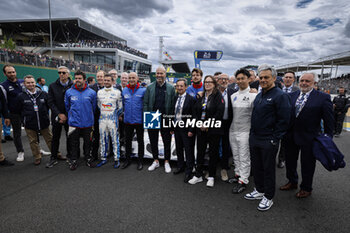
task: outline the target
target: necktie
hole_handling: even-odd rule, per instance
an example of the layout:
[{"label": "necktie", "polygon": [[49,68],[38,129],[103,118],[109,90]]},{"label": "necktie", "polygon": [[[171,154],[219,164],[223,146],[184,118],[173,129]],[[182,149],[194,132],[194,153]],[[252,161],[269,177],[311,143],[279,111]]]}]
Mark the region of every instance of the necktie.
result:
[{"label": "necktie", "polygon": [[177,106],[175,112],[176,118],[178,121],[180,117],[179,114],[180,116],[181,106],[182,96],[179,96],[177,102]]},{"label": "necktie", "polygon": [[297,117],[302,109],[303,105],[304,107],[305,102],[306,98],[305,100],[305,95],[307,94],[303,93],[298,99],[295,106],[296,116]]}]

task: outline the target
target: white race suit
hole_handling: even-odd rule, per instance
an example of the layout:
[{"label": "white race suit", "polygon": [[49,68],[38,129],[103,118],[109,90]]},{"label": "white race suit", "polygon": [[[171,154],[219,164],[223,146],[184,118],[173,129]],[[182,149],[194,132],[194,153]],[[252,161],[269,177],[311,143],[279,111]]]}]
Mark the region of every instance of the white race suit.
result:
[{"label": "white race suit", "polygon": [[233,119],[230,127],[230,131],[229,135],[231,148],[232,148],[233,158],[235,166],[235,175],[239,177],[239,182],[246,184],[249,182],[248,177],[249,179],[251,165],[250,164],[249,136],[251,124],[251,115],[252,113],[254,100],[257,94],[255,93],[249,93],[250,89],[249,86],[246,90],[239,90],[239,91],[231,95],[231,101],[233,109]]},{"label": "white race suit", "polygon": [[118,119],[122,112],[123,111],[122,106],[122,98],[120,90],[110,87],[112,88],[106,88],[100,89],[97,93],[97,103],[100,110],[99,127],[100,136],[101,156],[101,160],[106,160],[109,146],[109,137],[111,137],[113,151],[114,153],[114,160],[118,161],[120,156],[119,143],[118,123]]}]

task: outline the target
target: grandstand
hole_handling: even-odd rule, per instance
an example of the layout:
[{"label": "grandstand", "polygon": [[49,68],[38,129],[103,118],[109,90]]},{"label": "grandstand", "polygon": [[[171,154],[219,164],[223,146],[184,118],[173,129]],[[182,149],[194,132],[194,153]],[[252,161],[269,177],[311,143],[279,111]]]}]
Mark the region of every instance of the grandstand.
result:
[{"label": "grandstand", "polygon": [[[30,65],[36,65],[44,63],[49,67],[53,67],[59,64],[65,64],[72,69],[85,66],[87,71],[94,72],[94,69],[103,69],[107,71],[111,69],[117,69],[119,73],[123,72],[136,71],[140,75],[145,77],[150,75],[152,63],[148,58],[147,54],[128,46],[126,40],[103,30],[79,18],[60,18],[58,19],[52,19],[52,26],[53,48],[50,47],[50,42],[49,23],[48,19],[24,20],[0,20],[0,39],[6,38],[12,38],[16,45],[16,52],[25,54],[28,57],[32,57]],[[9,59],[8,51],[0,51],[2,61]],[[55,60],[55,62],[47,62],[47,60]]]}]

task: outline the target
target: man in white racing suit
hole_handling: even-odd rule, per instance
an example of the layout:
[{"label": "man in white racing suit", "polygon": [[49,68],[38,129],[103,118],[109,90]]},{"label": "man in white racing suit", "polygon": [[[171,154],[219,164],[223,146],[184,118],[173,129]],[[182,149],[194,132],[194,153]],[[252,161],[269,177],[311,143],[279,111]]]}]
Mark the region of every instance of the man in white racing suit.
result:
[{"label": "man in white racing suit", "polygon": [[253,103],[257,93],[250,93],[249,81],[250,73],[245,69],[239,69],[235,74],[238,86],[239,86],[239,91],[231,95],[231,99],[233,111],[233,119],[231,124],[229,137],[233,155],[233,159],[235,166],[235,174],[234,178],[230,179],[230,183],[237,183],[233,188],[232,192],[237,194],[244,191],[249,181],[248,179],[250,174],[250,161],[249,140],[249,136],[251,124],[251,116],[253,108]]},{"label": "man in white racing suit", "polygon": [[96,167],[100,167],[107,163],[107,157],[109,145],[109,137],[111,137],[112,145],[114,156],[115,163],[114,164],[114,168],[120,168],[120,160],[119,162],[120,152],[118,126],[118,119],[122,112],[122,98],[120,90],[116,89],[112,87],[112,78],[110,74],[106,74],[104,78],[104,88],[99,90],[97,93],[97,105],[100,109],[99,128],[100,136],[101,156],[101,160]]}]

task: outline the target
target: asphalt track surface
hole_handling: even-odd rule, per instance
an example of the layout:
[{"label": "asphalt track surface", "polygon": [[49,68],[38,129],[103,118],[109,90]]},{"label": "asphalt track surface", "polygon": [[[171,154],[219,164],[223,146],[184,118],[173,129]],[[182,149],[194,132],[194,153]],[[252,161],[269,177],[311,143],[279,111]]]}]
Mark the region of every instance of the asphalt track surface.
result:
[{"label": "asphalt track surface", "polygon": [[[243,194],[235,195],[231,193],[232,185],[223,182],[217,177],[214,188],[207,188],[204,182],[192,186],[183,182],[183,175],[165,174],[163,165],[153,172],[146,171],[151,162],[147,160],[142,171],[136,171],[136,162],[124,170],[112,168],[112,161],[101,168],[87,168],[81,160],[77,171],[70,171],[65,161],[61,162],[53,168],[47,169],[44,164],[50,159],[44,156],[41,166],[34,166],[27,138],[22,136],[25,149],[25,161],[12,167],[0,168],[0,233],[23,232],[27,233],[34,232],[145,232],[307,232],[350,232],[350,184],[349,180],[350,172],[349,166],[335,172],[327,172],[318,161],[314,181],[314,190],[311,197],[299,200],[295,196],[295,191],[276,191],[273,208],[266,212],[257,211],[258,201],[248,201],[243,198]],[[345,155],[348,163],[350,133],[346,132],[334,140]],[[17,155],[12,141],[2,144],[4,153],[10,161],[14,161]],[[277,188],[286,182],[284,169],[277,169]],[[254,185],[251,178],[247,191],[251,191]],[[63,138],[61,144],[61,150],[65,152]],[[231,168],[229,175],[233,173]]]}]

